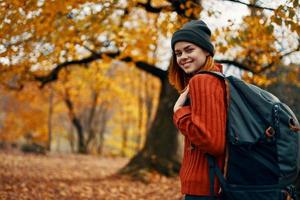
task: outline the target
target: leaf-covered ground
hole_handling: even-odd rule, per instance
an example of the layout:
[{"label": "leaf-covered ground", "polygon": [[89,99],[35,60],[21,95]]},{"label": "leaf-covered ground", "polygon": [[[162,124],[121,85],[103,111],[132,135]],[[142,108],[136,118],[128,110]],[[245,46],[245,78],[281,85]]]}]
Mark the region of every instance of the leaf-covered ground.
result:
[{"label": "leaf-covered ground", "polygon": [[129,159],[119,158],[103,158],[95,156],[73,155],[37,155],[14,153],[0,152],[0,199],[17,200],[51,200],[82,200],[88,199],[111,200],[149,200],[162,200],[177,200],[181,199],[179,183],[178,178],[168,178],[153,174],[147,176],[147,182],[141,182],[125,176],[115,175],[115,172],[127,163]]}]

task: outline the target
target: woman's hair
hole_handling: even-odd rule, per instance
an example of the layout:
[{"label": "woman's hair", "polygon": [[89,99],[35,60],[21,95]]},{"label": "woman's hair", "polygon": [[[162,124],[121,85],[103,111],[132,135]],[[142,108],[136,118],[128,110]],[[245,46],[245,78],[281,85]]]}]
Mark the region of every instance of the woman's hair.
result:
[{"label": "woman's hair", "polygon": [[[170,84],[174,86],[179,93],[183,92],[188,84],[189,80],[192,76],[192,74],[186,74],[179,66],[176,59],[176,56],[173,51],[173,53],[171,63],[168,72],[168,76]],[[200,70],[210,71],[214,69],[214,61],[212,56],[210,55],[206,57],[206,61],[203,67],[200,68]]]}]

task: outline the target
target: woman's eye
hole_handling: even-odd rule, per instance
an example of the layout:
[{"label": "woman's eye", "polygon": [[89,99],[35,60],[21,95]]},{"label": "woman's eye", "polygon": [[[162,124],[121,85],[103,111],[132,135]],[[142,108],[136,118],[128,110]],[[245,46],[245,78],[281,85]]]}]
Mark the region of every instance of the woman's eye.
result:
[{"label": "woman's eye", "polygon": [[181,52],[178,52],[174,54],[177,56],[177,57],[181,55]]},{"label": "woman's eye", "polygon": [[193,51],[193,49],[187,49],[187,50],[185,51],[189,53]]}]

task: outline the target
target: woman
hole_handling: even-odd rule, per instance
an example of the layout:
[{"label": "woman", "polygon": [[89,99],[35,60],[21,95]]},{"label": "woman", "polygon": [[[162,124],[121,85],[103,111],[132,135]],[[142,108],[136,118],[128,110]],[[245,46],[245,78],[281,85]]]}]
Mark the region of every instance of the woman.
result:
[{"label": "woman", "polygon": [[224,81],[210,74],[198,74],[200,70],[222,72],[222,66],[214,62],[213,58],[214,54],[214,48],[210,40],[211,35],[211,31],[202,20],[187,22],[182,28],[174,33],[171,42],[173,53],[173,61],[169,71],[169,79],[171,84],[181,93],[177,101],[174,106],[174,114],[173,118],[176,126],[185,137],[184,155],[180,172],[181,186],[181,191],[185,196],[185,200],[191,200],[218,199],[219,184],[215,176],[214,187],[210,188],[209,169],[206,153],[214,156],[220,169],[223,169],[225,154],[226,107],[226,98],[225,85]]}]

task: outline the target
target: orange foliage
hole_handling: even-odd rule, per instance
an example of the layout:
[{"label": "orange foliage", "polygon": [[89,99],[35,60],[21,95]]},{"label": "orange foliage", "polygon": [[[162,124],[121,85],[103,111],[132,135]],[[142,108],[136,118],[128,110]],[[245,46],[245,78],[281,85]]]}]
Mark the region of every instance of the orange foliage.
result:
[{"label": "orange foliage", "polygon": [[0,130],[0,140],[10,141],[14,141],[19,139],[23,137],[30,137],[34,141],[46,142],[48,138],[47,123],[47,103],[45,93],[48,90],[43,91],[39,90],[36,85],[32,84],[28,84],[21,92],[9,92],[4,90],[0,91],[6,96],[5,117],[3,121],[3,126]]}]

